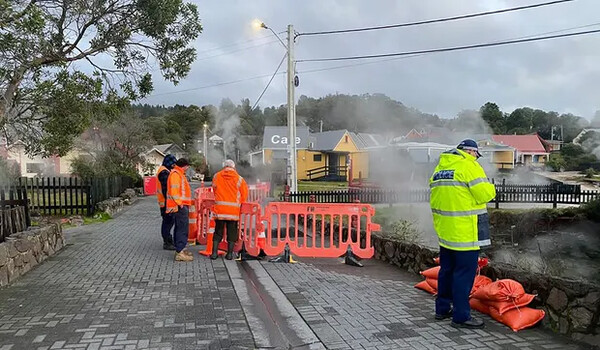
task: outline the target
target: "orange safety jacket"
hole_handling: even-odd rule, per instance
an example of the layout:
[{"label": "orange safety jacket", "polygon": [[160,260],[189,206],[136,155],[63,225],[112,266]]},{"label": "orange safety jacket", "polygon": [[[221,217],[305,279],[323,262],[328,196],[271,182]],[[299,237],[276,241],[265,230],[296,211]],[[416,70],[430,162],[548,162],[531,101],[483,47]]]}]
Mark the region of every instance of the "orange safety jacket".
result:
[{"label": "orange safety jacket", "polygon": [[166,204],[166,213],[173,213],[178,212],[179,206],[192,205],[192,198],[191,189],[186,177],[185,172],[181,167],[175,166],[171,172],[168,179],[168,186]]},{"label": "orange safety jacket", "polygon": [[233,168],[227,167],[217,173],[213,178],[212,186],[215,198],[215,203],[213,209],[216,219],[221,220],[228,220],[239,221],[241,207],[241,203],[246,202],[248,195],[248,187],[246,181]]},{"label": "orange safety jacket", "polygon": [[162,185],[160,181],[159,176],[165,170],[170,173],[169,169],[162,165],[161,165],[158,170],[157,175],[156,173],[157,185],[157,197],[158,203],[160,208],[164,208],[166,205],[166,199],[163,193]]}]

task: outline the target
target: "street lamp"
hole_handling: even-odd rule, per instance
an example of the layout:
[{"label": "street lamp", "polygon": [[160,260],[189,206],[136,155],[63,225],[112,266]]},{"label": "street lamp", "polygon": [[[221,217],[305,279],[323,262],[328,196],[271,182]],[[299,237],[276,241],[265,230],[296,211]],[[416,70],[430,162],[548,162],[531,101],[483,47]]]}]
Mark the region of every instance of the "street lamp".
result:
[{"label": "street lamp", "polygon": [[255,26],[259,26],[261,28],[270,30],[278,39],[282,45],[286,48],[287,54],[287,61],[288,65],[287,70],[287,96],[288,118],[288,155],[287,178],[287,182],[291,192],[297,192],[297,159],[296,136],[296,122],[295,99],[294,95],[297,84],[297,79],[294,73],[294,43],[295,35],[293,25],[288,25],[287,30],[287,46],[283,41],[275,31],[274,31],[263,22],[255,21]]}]

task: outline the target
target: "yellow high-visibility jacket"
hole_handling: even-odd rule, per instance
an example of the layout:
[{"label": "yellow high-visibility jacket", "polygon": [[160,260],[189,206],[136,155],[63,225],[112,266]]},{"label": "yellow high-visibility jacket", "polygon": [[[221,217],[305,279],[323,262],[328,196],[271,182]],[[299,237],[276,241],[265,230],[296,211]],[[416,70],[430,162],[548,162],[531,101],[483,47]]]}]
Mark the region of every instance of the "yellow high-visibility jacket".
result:
[{"label": "yellow high-visibility jacket", "polygon": [[459,149],[454,149],[440,154],[440,160],[430,180],[431,195],[430,202],[433,218],[434,227],[438,235],[440,246],[453,250],[464,251],[477,250],[481,247],[491,245],[489,227],[489,218],[487,212],[487,203],[496,197],[495,186],[488,179],[483,169],[473,156]]}]

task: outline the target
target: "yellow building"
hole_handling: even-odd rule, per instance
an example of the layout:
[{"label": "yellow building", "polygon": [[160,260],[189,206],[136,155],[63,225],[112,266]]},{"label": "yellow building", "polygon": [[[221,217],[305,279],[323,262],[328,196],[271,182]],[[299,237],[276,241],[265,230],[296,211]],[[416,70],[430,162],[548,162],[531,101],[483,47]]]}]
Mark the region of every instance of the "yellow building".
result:
[{"label": "yellow building", "polygon": [[[346,181],[359,178],[369,178],[369,151],[374,148],[383,147],[382,138],[377,135],[351,133],[346,130],[338,130],[316,133],[310,133],[307,127],[298,127],[296,132],[297,164],[297,180],[310,180],[325,179],[333,181]],[[286,127],[279,127],[267,126],[264,131],[262,151],[250,155],[262,156],[262,164],[273,164],[279,162],[284,166],[288,157],[287,151],[288,141]],[[254,157],[250,159],[254,165],[259,161]]]},{"label": "yellow building", "polygon": [[514,169],[515,165],[515,148],[510,146],[501,144],[489,139],[484,140],[477,140],[478,145],[481,153],[486,161],[498,169]]}]

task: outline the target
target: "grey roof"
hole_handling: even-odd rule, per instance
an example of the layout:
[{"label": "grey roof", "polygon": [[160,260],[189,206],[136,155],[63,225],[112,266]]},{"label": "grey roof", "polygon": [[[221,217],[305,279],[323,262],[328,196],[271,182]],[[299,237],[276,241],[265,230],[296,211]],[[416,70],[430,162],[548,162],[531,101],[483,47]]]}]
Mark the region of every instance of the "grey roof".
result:
[{"label": "grey roof", "polygon": [[[288,128],[284,126],[265,126],[263,137],[263,149],[286,149],[287,145],[281,142],[284,137],[287,141],[288,133]],[[300,143],[295,147],[298,149],[307,149],[309,145],[309,131],[308,127],[302,126],[298,126],[296,129],[296,137],[300,138]]]},{"label": "grey roof", "polygon": [[356,144],[358,148],[362,149],[366,149],[386,147],[387,143],[384,137],[380,135],[375,134],[359,133],[352,133],[351,135]]},{"label": "grey roof", "polygon": [[178,145],[174,143],[172,143],[168,144],[155,145],[152,147],[165,155],[169,153],[173,152],[173,148],[175,148],[175,152],[185,152]]},{"label": "grey roof", "polygon": [[329,131],[311,134],[316,138],[316,141],[313,149],[321,151],[332,151],[337,145],[347,131],[345,130],[332,130],[334,131]]}]

